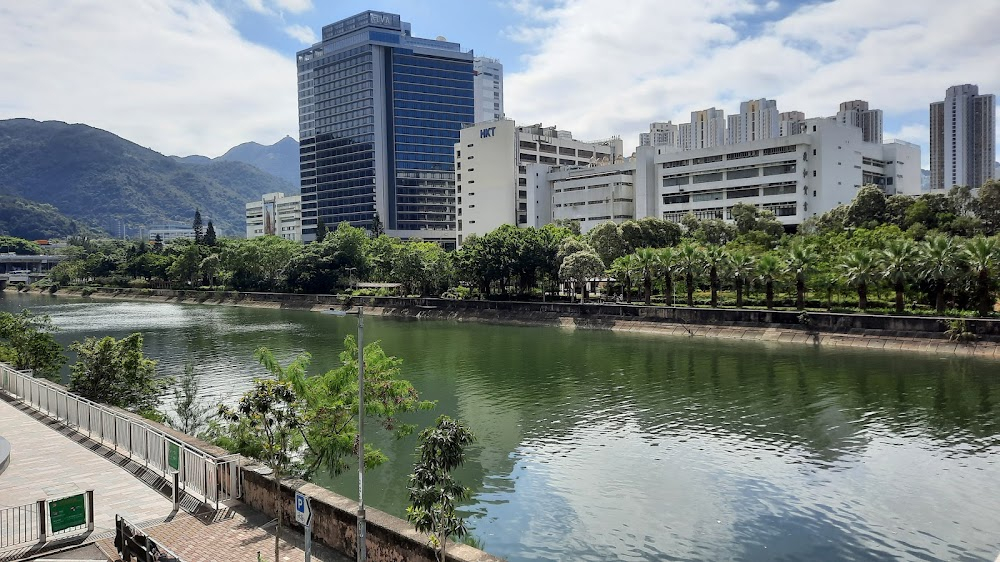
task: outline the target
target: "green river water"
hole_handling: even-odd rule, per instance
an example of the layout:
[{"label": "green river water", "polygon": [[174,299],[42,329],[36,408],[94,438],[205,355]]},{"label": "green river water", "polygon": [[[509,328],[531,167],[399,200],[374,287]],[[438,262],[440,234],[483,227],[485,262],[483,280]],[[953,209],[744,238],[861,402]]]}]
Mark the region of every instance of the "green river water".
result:
[{"label": "green river water", "polygon": [[[404,359],[404,374],[437,408],[408,419],[424,427],[442,412],[466,420],[479,438],[458,478],[474,491],[465,509],[472,530],[490,552],[515,561],[554,560],[994,560],[1000,552],[1000,363],[961,358],[591,331],[366,318],[366,340],[380,339],[385,350]],[[270,346],[285,362],[304,350],[312,353],[314,370],[335,367],[344,336],[356,332],[356,320],[301,311],[59,298],[6,292],[0,300],[0,310],[17,311],[24,307],[51,316],[63,344],[90,335],[144,334],[147,354],[158,360],[161,374],[180,375],[184,362],[194,363],[204,395],[212,401],[234,401],[263,370],[251,358],[255,347]],[[415,437],[397,441],[380,434],[370,436],[392,459],[366,476],[366,503],[402,517],[406,503],[406,480],[414,458]],[[346,496],[356,497],[357,483],[354,473],[316,481]]]}]

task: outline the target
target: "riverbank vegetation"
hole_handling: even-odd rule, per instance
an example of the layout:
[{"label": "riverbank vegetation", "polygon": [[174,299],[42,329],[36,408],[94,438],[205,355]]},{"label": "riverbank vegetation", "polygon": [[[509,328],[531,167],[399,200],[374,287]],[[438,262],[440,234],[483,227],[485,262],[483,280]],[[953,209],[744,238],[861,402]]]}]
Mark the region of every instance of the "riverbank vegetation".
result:
[{"label": "riverbank vegetation", "polygon": [[747,204],[735,204],[727,218],[697,219],[690,214],[679,224],[653,218],[601,224],[581,236],[568,224],[525,229],[506,225],[482,236],[469,235],[457,252],[420,240],[404,241],[341,224],[314,243],[303,245],[273,236],[250,239],[180,240],[167,244],[76,240],[72,258],[54,267],[48,283],[144,288],[200,288],[220,290],[378,295],[397,294],[496,299],[586,299],[596,292],[600,298],[655,304],[813,309],[908,314],[993,315],[997,286],[994,278],[1000,263],[1000,182],[986,183],[976,194],[964,187],[915,197],[885,195],[875,186],[863,186],[853,202],[807,220],[790,234],[772,214]]}]

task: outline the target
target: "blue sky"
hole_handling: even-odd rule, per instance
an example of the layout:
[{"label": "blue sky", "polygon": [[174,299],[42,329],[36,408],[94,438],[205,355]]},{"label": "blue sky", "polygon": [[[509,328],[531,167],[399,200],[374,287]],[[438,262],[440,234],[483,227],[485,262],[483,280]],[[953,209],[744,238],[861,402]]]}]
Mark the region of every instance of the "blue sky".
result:
[{"label": "blue sky", "polygon": [[714,106],[732,114],[743,100],[765,97],[777,100],[779,111],[799,110],[811,117],[834,115],[840,102],[863,98],[885,113],[885,136],[921,144],[926,168],[927,106],[953,84],[974,83],[985,93],[1000,93],[1000,32],[1000,3],[996,0],[816,0],[630,0],[613,4],[604,0],[131,0],[122,3],[97,0],[35,0],[0,4],[0,66],[4,71],[4,87],[0,89],[0,118],[26,117],[88,123],[168,154],[219,155],[231,146],[250,140],[269,144],[297,131],[293,54],[314,40],[323,25],[368,9],[399,13],[419,37],[444,36],[479,54],[499,58],[505,65],[505,113],[520,122],[556,125],[585,140],[620,134],[630,149],[650,121],[685,122],[691,111]]}]

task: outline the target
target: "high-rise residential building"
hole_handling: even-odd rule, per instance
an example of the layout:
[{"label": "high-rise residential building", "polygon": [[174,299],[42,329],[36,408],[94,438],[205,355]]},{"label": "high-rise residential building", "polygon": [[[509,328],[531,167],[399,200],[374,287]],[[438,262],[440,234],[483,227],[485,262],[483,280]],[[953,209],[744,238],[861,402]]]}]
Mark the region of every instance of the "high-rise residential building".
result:
[{"label": "high-rise residential building", "polygon": [[790,111],[788,112],[783,112],[779,114],[779,137],[785,137],[805,132],[805,127],[806,117],[804,113],[800,111]]},{"label": "high-rise residential building", "polygon": [[962,185],[977,188],[987,181],[995,177],[996,148],[995,143],[995,96],[991,94],[980,95],[976,85],[966,84],[947,88],[945,101],[930,103],[930,163],[931,167],[930,190],[947,189],[955,185]]},{"label": "high-rise residential building", "polygon": [[726,138],[726,120],[724,111],[713,108],[691,112],[691,130],[690,149],[693,150],[718,146],[725,144]]},{"label": "high-rise residential building", "polygon": [[840,104],[836,119],[839,123],[860,128],[862,129],[863,142],[878,143],[883,143],[883,112],[879,109],[869,109],[869,102],[862,100],[852,100]]},{"label": "high-rise residential building", "polygon": [[475,96],[475,117],[474,122],[478,122],[501,119],[504,115],[503,102],[503,65],[496,59],[484,57],[474,57],[473,65]]},{"label": "high-rise residential building", "polygon": [[640,146],[678,146],[678,126],[669,121],[667,122],[654,122],[650,124],[649,133],[640,133]]},{"label": "high-rise residential building", "polygon": [[301,241],[301,199],[300,195],[287,196],[280,192],[263,194],[259,200],[250,202],[245,205],[246,227],[246,239],[269,235],[279,236],[285,239],[295,241]]},{"label": "high-rise residential building", "polygon": [[727,144],[734,144],[772,138],[777,138],[780,134],[780,124],[776,101],[762,98],[757,100],[751,100],[740,103],[740,114],[731,115],[728,119]]},{"label": "high-rise residential building", "polygon": [[693,133],[692,135],[693,128],[691,123],[682,123],[678,125],[678,148],[683,151],[692,149]]},{"label": "high-rise residential building", "polygon": [[396,14],[368,11],[323,27],[322,41],[297,53],[303,241],[313,241],[319,220],[332,228],[343,220],[357,226],[371,229],[377,214],[387,235],[405,238],[420,238],[449,245],[455,240],[455,187],[454,148],[464,124],[475,122],[473,54],[442,38],[427,39],[411,36],[411,26]]}]

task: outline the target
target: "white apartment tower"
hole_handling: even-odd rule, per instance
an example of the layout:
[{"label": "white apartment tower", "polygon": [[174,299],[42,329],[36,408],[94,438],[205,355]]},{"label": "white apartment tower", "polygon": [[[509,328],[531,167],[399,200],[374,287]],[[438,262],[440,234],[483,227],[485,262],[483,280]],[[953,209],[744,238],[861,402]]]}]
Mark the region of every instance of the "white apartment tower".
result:
[{"label": "white apartment tower", "polygon": [[732,115],[728,118],[727,144],[734,144],[772,138],[777,138],[780,134],[780,119],[776,101],[762,98],[757,100],[751,100],[740,103],[740,114]]},{"label": "white apartment tower", "polygon": [[726,125],[725,112],[712,107],[708,109],[691,112],[690,150],[694,150],[724,145],[726,140]]},{"label": "white apartment tower", "polygon": [[800,111],[790,111],[788,112],[783,112],[779,114],[779,136],[784,137],[799,134],[805,132],[805,126],[806,117],[804,113]]},{"label": "white apartment tower", "polygon": [[674,125],[671,121],[665,122],[654,122],[650,124],[649,133],[640,133],[640,146],[678,146],[678,125]]},{"label": "white apartment tower", "polygon": [[976,189],[995,176],[995,96],[991,94],[980,95],[976,85],[966,84],[947,88],[945,101],[930,104],[930,140],[931,190],[949,188],[955,185],[965,185]]},{"label": "white apartment tower", "polygon": [[835,119],[842,124],[861,128],[863,141],[878,144],[883,143],[883,114],[881,109],[869,109],[869,102],[862,100],[852,100],[840,104],[840,108]]},{"label": "white apartment tower", "polygon": [[[251,239],[257,237],[271,235],[294,241],[302,241],[302,228],[301,195],[288,196],[280,192],[263,194],[260,200],[250,202],[245,204],[246,220],[246,238]],[[330,225],[332,229],[336,225]]]},{"label": "white apartment tower", "polygon": [[503,66],[498,60],[485,57],[474,57],[473,62],[474,82],[475,94],[474,98],[475,112],[475,122],[487,121],[500,119],[504,116],[503,99]]}]

